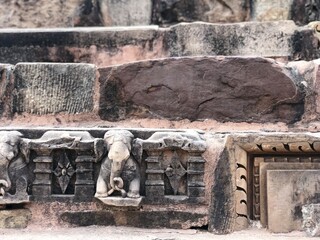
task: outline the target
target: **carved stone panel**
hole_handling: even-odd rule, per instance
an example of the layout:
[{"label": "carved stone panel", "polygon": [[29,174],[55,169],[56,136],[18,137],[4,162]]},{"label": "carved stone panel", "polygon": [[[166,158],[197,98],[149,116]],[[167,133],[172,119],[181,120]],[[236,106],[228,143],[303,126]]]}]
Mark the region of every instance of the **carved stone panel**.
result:
[{"label": "carved stone panel", "polygon": [[190,131],[185,133],[173,132],[155,132],[150,138],[145,140],[139,139],[135,139],[135,145],[140,146],[141,150],[140,155],[144,151],[147,156],[145,160],[146,164],[146,179],[145,183],[146,201],[152,203],[180,203],[184,202],[189,203],[203,203],[204,199],[204,184],[203,180],[205,161],[201,156],[206,147],[205,143],[198,133]]},{"label": "carved stone panel", "polygon": [[97,182],[95,197],[107,205],[120,206],[139,206],[142,199],[140,196],[140,163],[131,155],[133,134],[126,130],[110,130],[105,133],[103,140],[108,152],[102,159],[101,165]]},{"label": "carved stone panel", "polygon": [[35,165],[34,173],[35,177],[32,186],[32,197],[36,200],[71,199],[81,201],[87,201],[92,199],[95,190],[94,173],[94,164],[101,155],[103,151],[100,140],[92,137],[88,132],[82,131],[48,131],[40,139],[25,139],[24,143],[24,147],[28,149],[32,152],[32,160]]}]

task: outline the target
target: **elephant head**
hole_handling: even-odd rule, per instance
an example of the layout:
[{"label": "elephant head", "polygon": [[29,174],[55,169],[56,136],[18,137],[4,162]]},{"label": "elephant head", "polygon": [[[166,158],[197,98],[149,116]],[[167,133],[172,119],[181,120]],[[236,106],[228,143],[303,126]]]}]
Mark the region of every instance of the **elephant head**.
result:
[{"label": "elephant head", "polygon": [[108,154],[108,158],[111,162],[111,166],[110,183],[112,190],[116,190],[121,191],[123,196],[125,194],[123,188],[123,181],[121,175],[123,168],[126,162],[130,156],[132,139],[134,138],[133,134],[128,131],[124,130],[109,130],[104,136],[104,140],[107,146]]},{"label": "elephant head", "polygon": [[10,190],[12,183],[9,174],[9,169],[10,165],[14,164],[18,165],[23,163],[19,162],[22,161],[19,157],[20,150],[19,148],[22,135],[20,132],[16,131],[1,131],[0,134],[0,196],[4,196],[6,192]]}]

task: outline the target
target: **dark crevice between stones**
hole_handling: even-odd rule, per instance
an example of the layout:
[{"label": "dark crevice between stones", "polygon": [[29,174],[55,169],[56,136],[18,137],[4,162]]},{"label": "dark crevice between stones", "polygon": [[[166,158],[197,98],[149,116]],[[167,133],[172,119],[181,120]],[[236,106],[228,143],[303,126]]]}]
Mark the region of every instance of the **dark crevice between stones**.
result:
[{"label": "dark crevice between stones", "polygon": [[233,231],[232,227],[232,223],[233,207],[232,200],[234,192],[233,190],[232,181],[231,166],[229,160],[228,154],[226,150],[224,150],[221,155],[219,159],[215,170],[212,191],[211,202],[211,206],[209,210],[209,225],[208,230],[218,234],[225,234],[229,233]]},{"label": "dark crevice between stones", "polygon": [[320,57],[319,45],[319,41],[314,35],[312,29],[307,29],[309,30],[295,31],[294,33],[288,41],[289,41],[289,45],[291,48],[292,55],[288,57],[290,61],[304,60],[309,61],[316,59]]}]

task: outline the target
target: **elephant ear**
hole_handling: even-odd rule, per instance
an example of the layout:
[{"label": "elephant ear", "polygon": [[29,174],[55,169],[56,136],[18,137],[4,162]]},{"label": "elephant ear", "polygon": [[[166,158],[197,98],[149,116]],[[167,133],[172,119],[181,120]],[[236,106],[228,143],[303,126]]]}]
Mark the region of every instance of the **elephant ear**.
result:
[{"label": "elephant ear", "polygon": [[94,152],[96,156],[96,160],[95,161],[97,162],[101,160],[105,154],[106,153],[106,149],[104,144],[104,140],[99,138],[96,138],[94,141]]},{"label": "elephant ear", "polygon": [[29,144],[30,140],[28,139],[21,139],[19,147],[20,149],[20,151],[23,155],[25,159],[26,163],[29,163],[30,157],[30,149]]},{"label": "elephant ear", "polygon": [[132,154],[136,160],[137,161],[141,164],[143,151],[143,147],[141,139],[137,138],[138,139],[134,139],[132,145]]},{"label": "elephant ear", "polygon": [[104,141],[107,145],[108,150],[109,150],[111,145],[113,144],[114,140],[114,133],[113,131],[109,131],[105,133],[104,137]]}]

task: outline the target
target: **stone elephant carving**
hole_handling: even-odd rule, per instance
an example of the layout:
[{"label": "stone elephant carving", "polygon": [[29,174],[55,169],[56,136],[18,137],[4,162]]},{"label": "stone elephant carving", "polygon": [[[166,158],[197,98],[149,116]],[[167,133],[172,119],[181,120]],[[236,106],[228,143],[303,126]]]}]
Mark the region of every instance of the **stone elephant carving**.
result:
[{"label": "stone elephant carving", "polygon": [[8,192],[13,189],[17,191],[24,189],[24,193],[16,193],[16,196],[26,195],[28,176],[27,164],[28,162],[27,151],[22,147],[20,147],[22,139],[21,140],[22,134],[17,131],[1,131],[0,134],[0,197],[4,197],[9,196]]},{"label": "stone elephant carving", "polygon": [[95,197],[99,198],[103,198],[108,196],[117,191],[121,193],[122,197],[136,198],[140,198],[140,170],[139,163],[131,156],[132,141],[134,137],[132,133],[126,130],[110,130],[104,134],[104,140],[107,147],[108,153],[102,160],[101,166],[97,183],[96,192]]}]

